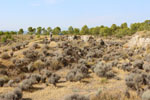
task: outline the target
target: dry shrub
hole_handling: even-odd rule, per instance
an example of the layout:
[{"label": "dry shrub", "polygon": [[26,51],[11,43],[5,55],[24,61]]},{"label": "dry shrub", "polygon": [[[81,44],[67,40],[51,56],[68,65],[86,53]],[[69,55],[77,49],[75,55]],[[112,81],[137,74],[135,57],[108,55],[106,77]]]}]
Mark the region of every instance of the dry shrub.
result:
[{"label": "dry shrub", "polygon": [[2,86],[9,81],[9,78],[6,76],[4,76],[0,78],[0,87],[4,87]]},{"label": "dry shrub", "polygon": [[53,70],[58,70],[63,67],[63,65],[57,58],[53,58],[50,62],[50,66],[52,69]]},{"label": "dry shrub", "polygon": [[113,78],[115,75],[112,70],[112,65],[108,63],[106,65],[104,62],[100,62],[96,64],[94,70],[94,71],[96,74],[96,75],[100,77]]},{"label": "dry shrub", "polygon": [[75,82],[80,81],[84,78],[88,77],[89,72],[88,74],[88,68],[84,65],[77,65],[74,69],[70,70],[71,71],[67,73],[66,80],[68,81]]},{"label": "dry shrub", "polygon": [[16,88],[12,91],[8,91],[10,92],[3,94],[0,96],[0,100],[22,100],[22,98],[23,94],[21,89],[20,88]]},{"label": "dry shrub", "polygon": [[55,87],[56,85],[56,84],[60,79],[61,77],[56,74],[52,74],[50,78],[48,79],[48,83],[53,84]]},{"label": "dry shrub", "polygon": [[66,96],[64,100],[90,100],[89,97],[88,97],[81,95],[75,94],[70,95]]},{"label": "dry shrub", "polygon": [[1,57],[3,59],[9,59],[11,57],[7,54],[9,53],[3,53]]},{"label": "dry shrub", "polygon": [[38,60],[34,62],[33,65],[34,68],[39,70],[39,71],[44,67],[44,63],[40,60]]},{"label": "dry shrub", "polygon": [[126,96],[125,92],[119,91],[114,91],[116,90],[112,91],[108,90],[110,91],[107,91],[103,92],[103,91],[95,96],[91,97],[91,100],[141,100],[135,93],[129,92],[129,96],[130,94],[129,98],[128,96]]}]

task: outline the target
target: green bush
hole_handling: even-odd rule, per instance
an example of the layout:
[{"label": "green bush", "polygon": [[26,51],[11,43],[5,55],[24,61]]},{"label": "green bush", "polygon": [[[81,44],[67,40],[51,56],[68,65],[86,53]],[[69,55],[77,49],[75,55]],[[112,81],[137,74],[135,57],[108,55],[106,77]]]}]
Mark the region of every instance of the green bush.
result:
[{"label": "green bush", "polygon": [[120,38],[126,35],[131,35],[132,33],[130,29],[129,28],[126,28],[122,29],[117,30],[116,34],[115,35],[115,36]]},{"label": "green bush", "polygon": [[7,41],[7,37],[2,37],[1,42],[3,42],[3,43]]},{"label": "green bush", "polygon": [[84,35],[89,34],[89,29],[87,25],[84,25],[81,30],[80,33],[80,34]]},{"label": "green bush", "polygon": [[7,34],[6,37],[6,38],[11,39],[12,37],[12,35],[11,34]]},{"label": "green bush", "polygon": [[58,34],[61,32],[61,28],[59,27],[57,27],[53,29],[52,33],[57,35]]},{"label": "green bush", "polygon": [[0,36],[4,34],[4,32],[2,31],[0,31]]},{"label": "green bush", "polygon": [[105,28],[101,28],[99,32],[101,36],[108,36],[112,35],[111,29],[107,27],[103,27]]},{"label": "green bush", "polygon": [[37,38],[40,38],[40,34],[39,35],[38,33]]}]

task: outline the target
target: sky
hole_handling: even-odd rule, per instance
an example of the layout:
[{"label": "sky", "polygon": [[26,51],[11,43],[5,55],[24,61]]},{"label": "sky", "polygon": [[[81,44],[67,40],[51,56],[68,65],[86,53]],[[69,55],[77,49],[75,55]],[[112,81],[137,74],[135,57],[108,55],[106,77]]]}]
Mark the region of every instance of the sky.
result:
[{"label": "sky", "polygon": [[110,26],[114,24],[120,25],[121,23],[126,22],[127,22],[129,26],[131,23],[138,22],[142,22],[146,20],[150,19],[150,0],[0,0],[0,30],[18,30],[22,27],[26,31],[29,26],[36,27],[40,26],[43,27],[49,27],[49,26],[53,28],[59,25],[62,29],[66,29],[70,26],[80,28],[84,25],[88,25],[90,27],[100,26],[101,25]]}]

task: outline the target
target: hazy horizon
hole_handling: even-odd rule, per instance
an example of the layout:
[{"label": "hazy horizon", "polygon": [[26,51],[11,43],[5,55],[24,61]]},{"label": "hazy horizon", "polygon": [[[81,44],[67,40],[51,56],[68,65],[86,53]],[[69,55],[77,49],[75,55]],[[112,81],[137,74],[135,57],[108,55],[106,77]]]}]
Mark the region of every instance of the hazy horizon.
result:
[{"label": "hazy horizon", "polygon": [[36,27],[40,26],[43,27],[49,27],[49,26],[53,28],[59,25],[62,29],[66,29],[70,26],[81,28],[84,25],[88,25],[89,27],[93,27],[102,25],[109,26],[113,24],[115,24],[119,25],[124,22],[126,22],[129,24],[137,22],[142,22],[146,20],[150,19],[150,13],[147,12],[150,10],[149,6],[150,2],[149,0],[104,0],[54,0],[4,0],[0,1],[1,6],[0,7],[0,11],[2,15],[0,17],[0,30],[17,30],[21,28],[22,28],[26,31],[29,26]]}]

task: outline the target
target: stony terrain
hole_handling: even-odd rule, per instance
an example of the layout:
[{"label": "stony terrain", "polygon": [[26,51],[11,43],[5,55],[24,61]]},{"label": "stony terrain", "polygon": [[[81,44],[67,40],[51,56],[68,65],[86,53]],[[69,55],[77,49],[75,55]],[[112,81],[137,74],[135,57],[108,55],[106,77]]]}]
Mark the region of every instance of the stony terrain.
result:
[{"label": "stony terrain", "polygon": [[[133,36],[124,37],[123,39],[119,39],[114,37],[110,37],[104,38],[97,36],[55,36],[50,40],[45,36],[41,36],[39,39],[35,36],[21,36],[20,40],[0,45],[0,100],[65,100],[128,100],[150,100],[150,86],[149,88],[150,82],[150,63],[149,65],[150,59],[149,50],[148,46],[139,47],[135,43],[131,42],[138,34],[135,37]],[[133,45],[130,44],[133,43]]]}]

